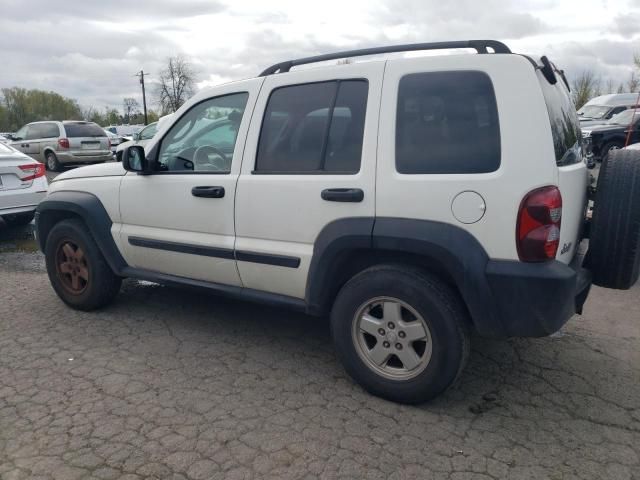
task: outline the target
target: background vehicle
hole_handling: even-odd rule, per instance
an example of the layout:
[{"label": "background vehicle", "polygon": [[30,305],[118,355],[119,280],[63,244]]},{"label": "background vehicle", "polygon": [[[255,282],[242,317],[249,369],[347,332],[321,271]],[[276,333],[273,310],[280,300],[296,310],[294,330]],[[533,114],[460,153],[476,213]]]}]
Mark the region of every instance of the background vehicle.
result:
[{"label": "background vehicle", "polygon": [[587,156],[596,160],[602,160],[610,151],[623,148],[629,138],[629,145],[640,141],[640,110],[629,109],[622,112],[613,117],[604,124],[591,126],[583,127],[582,134],[585,141],[585,145]]},{"label": "background vehicle", "polygon": [[132,137],[134,133],[140,132],[145,126],[143,125],[111,125],[105,128],[105,130],[109,131],[117,135],[124,137]]},{"label": "background vehicle", "polygon": [[9,138],[3,135],[0,135],[0,143],[7,144],[8,144],[12,141]]},{"label": "background vehicle", "polygon": [[[317,315],[329,315],[335,347],[348,373],[370,392],[397,401],[415,403],[433,398],[454,382],[464,366],[470,347],[469,329],[492,337],[543,336],[557,331],[576,312],[580,313],[592,282],[611,288],[630,288],[638,279],[640,231],[640,166],[626,158],[604,164],[597,192],[587,270],[579,253],[587,205],[588,172],[583,157],[579,122],[563,75],[545,56],[538,60],[513,53],[501,42],[481,40],[377,48],[283,62],[267,69],[258,77],[203,90],[183,105],[146,146],[132,145],[122,151],[122,163],[90,167],[56,177],[46,200],[39,206],[36,224],[51,283],[62,300],[74,308],[91,310],[112,302],[124,277],[196,286],[242,298],[287,306]],[[297,65],[397,51],[475,48],[478,54],[394,58],[289,71]],[[612,193],[630,216],[606,215]],[[524,110],[532,120],[523,131],[520,117]],[[608,248],[615,234],[616,249]]]},{"label": "background vehicle", "polygon": [[8,225],[19,225],[28,223],[33,220],[37,204],[45,197],[48,185],[43,164],[36,162],[26,155],[5,144],[0,144],[0,216]]},{"label": "background vehicle", "polygon": [[127,141],[129,141],[123,137],[115,134],[108,130],[104,129],[105,134],[106,134],[109,139],[112,154],[115,155],[116,153],[117,146]]},{"label": "background vehicle", "polygon": [[622,94],[610,94],[597,97],[591,100],[578,110],[581,126],[595,125],[603,123],[610,119],[615,115],[634,107],[639,103],[640,96],[635,93],[626,93]]},{"label": "background vehicle", "polygon": [[123,149],[129,146],[134,145],[139,145],[143,146],[147,144],[149,140],[153,138],[157,131],[158,126],[158,122],[155,122],[148,125],[138,132],[134,133],[133,134],[132,140],[120,143],[115,151],[117,161],[121,161],[121,153]]},{"label": "background vehicle", "polygon": [[103,129],[93,122],[75,121],[46,121],[30,123],[24,126],[11,137],[11,145],[36,160],[45,164],[47,169],[54,171],[59,171],[63,165],[70,165],[90,163],[102,163],[112,159],[109,140]]}]

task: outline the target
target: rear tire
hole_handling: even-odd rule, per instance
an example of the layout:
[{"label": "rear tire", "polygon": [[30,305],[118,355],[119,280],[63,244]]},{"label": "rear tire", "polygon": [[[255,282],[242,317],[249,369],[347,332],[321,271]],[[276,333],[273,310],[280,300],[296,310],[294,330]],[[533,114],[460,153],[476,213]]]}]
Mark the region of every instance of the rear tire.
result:
[{"label": "rear tire", "polygon": [[34,212],[26,212],[28,213],[23,213],[7,215],[3,217],[3,218],[7,225],[12,226],[23,226],[28,224],[32,222],[34,218],[35,214]]},{"label": "rear tire", "polygon": [[51,230],[47,238],[45,249],[46,268],[51,284],[58,295],[66,304],[75,309],[87,311],[98,309],[112,302],[120,289],[122,278],[115,275],[107,263],[87,228],[80,220],[69,219],[58,222]]},{"label": "rear tire", "polygon": [[379,265],[368,269],[353,277],[340,291],[332,308],[331,319],[332,334],[337,353],[349,375],[370,393],[393,401],[410,404],[422,403],[436,397],[451,385],[461,373],[469,353],[468,316],[462,300],[450,287],[435,277],[418,269],[401,265]]},{"label": "rear tire", "polygon": [[623,149],[612,151],[602,163],[598,180],[590,233],[590,240],[587,264],[593,275],[593,283],[603,287],[617,289],[629,289],[638,279],[640,271],[640,151]]},{"label": "rear tire", "polygon": [[55,172],[59,172],[61,169],[61,165],[57,158],[57,156],[52,152],[50,151],[46,153],[45,158],[45,165],[48,170]]},{"label": "rear tire", "polygon": [[622,148],[621,144],[617,142],[609,142],[603,146],[600,157],[602,162],[607,157],[609,153],[617,150]]}]

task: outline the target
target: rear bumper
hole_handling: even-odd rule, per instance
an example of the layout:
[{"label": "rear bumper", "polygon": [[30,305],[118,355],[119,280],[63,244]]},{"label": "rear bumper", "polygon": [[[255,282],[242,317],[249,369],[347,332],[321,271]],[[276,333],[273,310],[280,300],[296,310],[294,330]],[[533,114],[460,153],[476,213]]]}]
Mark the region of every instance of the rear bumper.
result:
[{"label": "rear bumper", "polygon": [[56,155],[59,162],[63,164],[92,163],[99,163],[112,160],[112,154],[110,150],[106,151],[100,151],[93,154],[69,152],[56,152]]},{"label": "rear bumper", "polygon": [[489,261],[487,265],[486,276],[493,299],[495,317],[499,318],[503,328],[503,336],[538,337],[549,335],[557,331],[576,313],[581,313],[583,305],[588,295],[591,285],[591,273],[582,267],[579,258],[570,266],[557,261],[540,264],[533,264],[509,261]]},{"label": "rear bumper", "polygon": [[13,190],[5,191],[0,194],[0,216],[28,212],[35,210],[38,204],[46,195],[46,191],[35,191],[34,187],[23,190]]}]

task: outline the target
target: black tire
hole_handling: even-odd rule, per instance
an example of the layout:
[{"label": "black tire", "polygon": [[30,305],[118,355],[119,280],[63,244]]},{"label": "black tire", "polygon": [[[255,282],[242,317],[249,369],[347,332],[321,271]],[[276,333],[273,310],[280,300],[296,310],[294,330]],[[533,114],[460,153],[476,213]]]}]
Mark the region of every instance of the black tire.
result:
[{"label": "black tire", "polygon": [[117,162],[122,162],[122,151],[116,151],[115,158]]},{"label": "black tire", "polygon": [[590,239],[587,264],[593,275],[593,283],[603,287],[617,289],[630,289],[638,279],[640,271],[640,151],[623,149],[612,151],[602,164],[597,184],[593,215],[590,231]]},{"label": "black tire", "polygon": [[622,144],[618,142],[609,142],[602,147],[601,152],[601,156],[600,154],[601,161],[604,161],[610,151],[614,151],[622,148]]},{"label": "black tire", "polygon": [[61,165],[57,158],[57,157],[54,152],[50,151],[48,151],[45,155],[45,165],[46,169],[47,169],[54,172],[59,172],[61,169]]},{"label": "black tire", "polygon": [[[345,284],[338,294],[331,312],[331,324],[332,334],[337,353],[349,375],[370,393],[400,403],[415,404],[427,401],[437,396],[455,382],[466,363],[470,347],[467,311],[461,299],[450,287],[433,275],[405,265],[378,265],[370,268],[358,274]],[[389,297],[400,300],[409,305],[423,318],[428,326],[431,339],[431,355],[426,367],[415,376],[407,379],[390,379],[376,371],[363,360],[362,355],[352,332],[362,306],[371,299]]]},{"label": "black tire", "polygon": [[7,225],[12,226],[23,226],[28,224],[32,222],[35,216],[35,212],[28,212],[26,213],[11,214],[3,217],[3,218]]},{"label": "black tire", "polygon": [[[98,309],[112,302],[119,291],[122,279],[115,275],[107,263],[87,228],[80,220],[68,219],[58,222],[50,231],[46,241],[45,252],[46,267],[51,284],[58,295],[66,304],[75,309],[87,311]],[[83,257],[82,268],[87,268],[86,280],[80,280],[80,284],[84,284],[82,290],[70,288],[70,273],[63,273],[59,259],[64,250],[65,245],[75,246],[82,250]]]}]

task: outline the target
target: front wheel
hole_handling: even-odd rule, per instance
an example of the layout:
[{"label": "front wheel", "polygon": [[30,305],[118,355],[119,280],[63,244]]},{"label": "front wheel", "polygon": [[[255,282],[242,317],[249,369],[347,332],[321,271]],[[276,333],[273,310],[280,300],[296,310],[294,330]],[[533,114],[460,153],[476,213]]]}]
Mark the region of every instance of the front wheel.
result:
[{"label": "front wheel", "polygon": [[110,303],[116,296],[120,288],[122,279],[113,273],[85,225],[80,220],[71,219],[58,222],[51,230],[46,240],[45,255],[47,272],[51,283],[58,296],[67,304],[73,308],[86,311],[98,309]]},{"label": "front wheel", "polygon": [[372,394],[397,402],[413,404],[427,401],[440,394],[455,381],[464,366],[469,350],[468,319],[463,303],[451,288],[434,276],[410,267],[391,265],[380,265],[368,269],[353,277],[339,292],[331,313],[332,334],[338,354],[350,376]]}]

